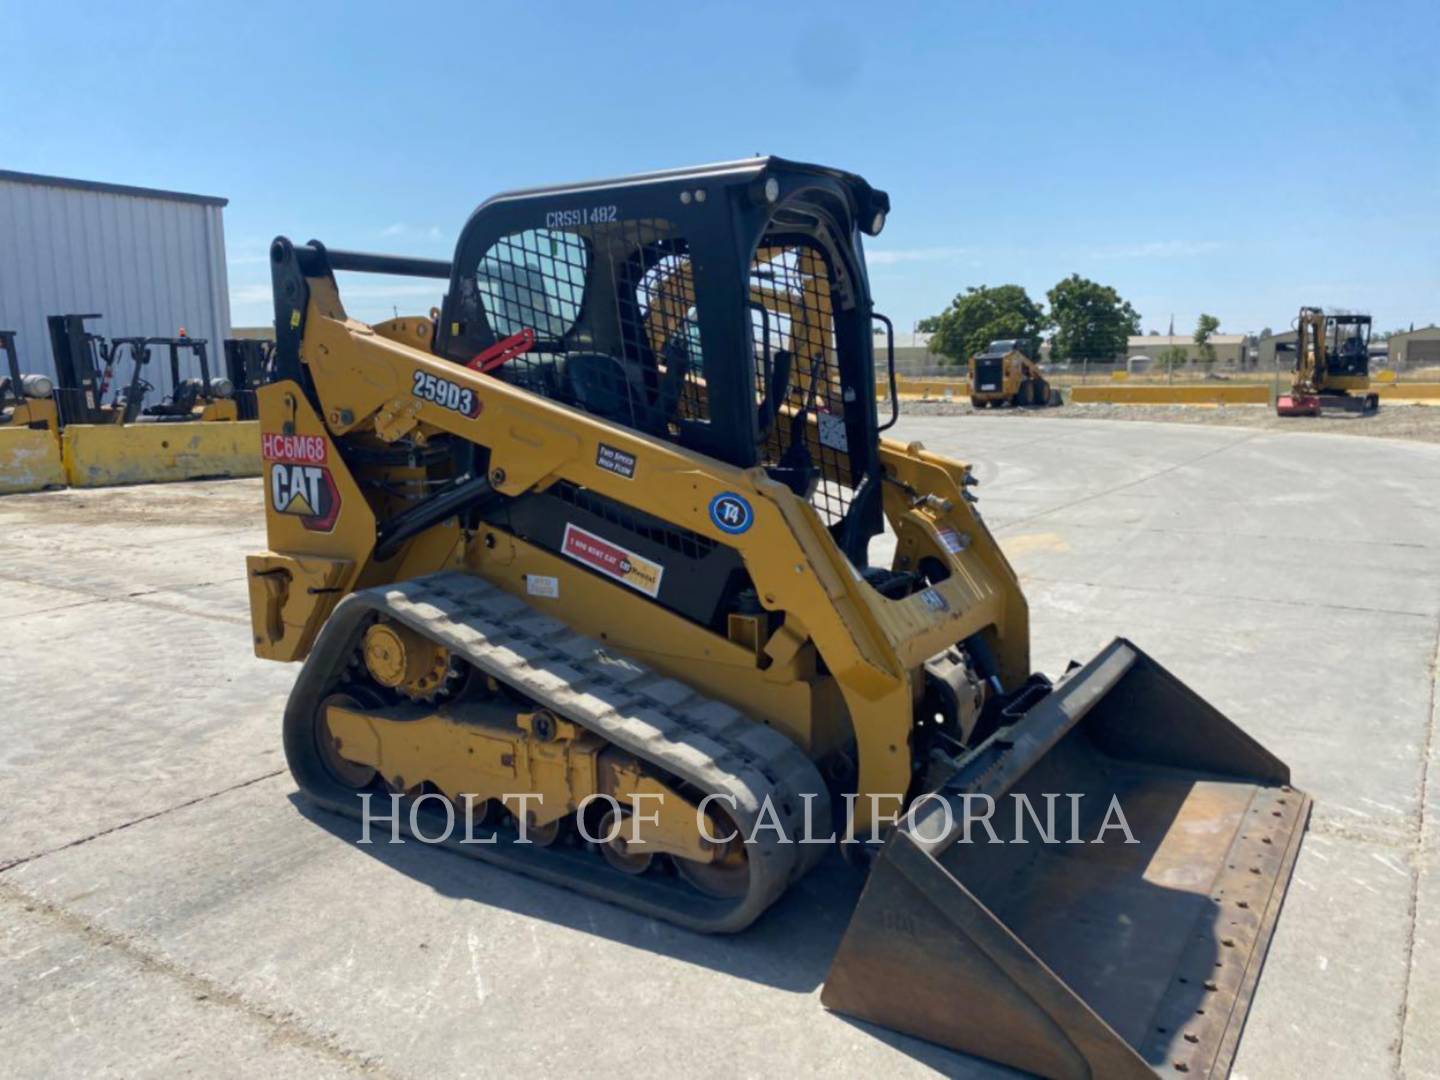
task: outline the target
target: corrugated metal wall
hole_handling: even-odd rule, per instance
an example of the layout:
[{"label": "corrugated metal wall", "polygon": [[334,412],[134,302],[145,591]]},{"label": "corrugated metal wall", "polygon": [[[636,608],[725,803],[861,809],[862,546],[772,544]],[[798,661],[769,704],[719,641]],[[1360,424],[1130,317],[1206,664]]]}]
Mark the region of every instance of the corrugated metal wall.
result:
[{"label": "corrugated metal wall", "polygon": [[[0,328],[15,330],[22,371],[56,374],[46,324],[47,315],[97,312],[104,316],[88,325],[103,336],[172,336],[183,326],[189,336],[208,339],[212,373],[223,371],[223,339],[230,331],[222,211],[225,200],[175,196],[160,192],[78,185],[0,173]],[[152,404],[171,389],[167,351],[156,349],[144,377],[156,388],[146,400]],[[129,379],[128,352],[116,376]],[[182,369],[182,378],[198,375],[198,370]]]}]

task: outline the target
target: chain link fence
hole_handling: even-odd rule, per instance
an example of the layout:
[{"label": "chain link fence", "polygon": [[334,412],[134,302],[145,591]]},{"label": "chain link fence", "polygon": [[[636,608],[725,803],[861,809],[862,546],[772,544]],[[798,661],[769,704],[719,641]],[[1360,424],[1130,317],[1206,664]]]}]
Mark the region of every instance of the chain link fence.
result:
[{"label": "chain link fence", "polygon": [[[1192,385],[1213,383],[1260,384],[1283,390],[1290,385],[1294,364],[1294,354],[1279,352],[1263,358],[1257,356],[1246,360],[1206,362],[1198,359],[1170,362],[1162,358],[1098,359],[1084,358],[1042,359],[1041,365],[1046,379],[1056,386],[1092,385],[1110,382],[1124,382],[1139,385]],[[1375,385],[1440,384],[1440,363],[1430,360],[1391,363],[1388,357],[1382,354],[1370,357],[1370,378]],[[897,375],[907,380],[967,381],[967,365],[928,352],[923,358],[897,358]],[[883,365],[883,354],[876,358]]]}]

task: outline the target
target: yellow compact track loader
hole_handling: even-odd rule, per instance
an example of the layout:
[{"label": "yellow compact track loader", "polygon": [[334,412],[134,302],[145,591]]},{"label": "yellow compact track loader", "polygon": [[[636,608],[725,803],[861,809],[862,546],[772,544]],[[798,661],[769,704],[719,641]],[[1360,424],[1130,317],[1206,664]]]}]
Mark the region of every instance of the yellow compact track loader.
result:
[{"label": "yellow compact track loader", "polygon": [[[855,174],[771,157],[499,195],[484,203],[463,227],[451,262],[349,252],[277,238],[271,249],[277,334],[269,381],[258,390],[269,550],[247,561],[257,655],[302,664],[284,715],[284,750],[301,791],[320,806],[359,818],[374,799],[427,836],[446,835],[453,849],[699,932],[742,932],[834,846],[869,875],[822,994],[827,1007],[1050,1077],[1224,1074],[1233,1056],[1310,811],[1284,765],[1130,642],[1118,639],[1053,682],[1030,670],[1027,605],[1013,572],[976,510],[968,465],[886,437],[874,396],[873,313],[861,238],[881,232],[890,200]],[[346,315],[337,271],[413,275],[446,283],[437,311],[371,326]],[[895,557],[875,565],[868,551],[888,524]]]},{"label": "yellow compact track loader", "polygon": [[968,371],[972,405],[976,409],[1007,404],[1017,407],[1043,407],[1062,404],[1060,395],[1043,376],[1039,365],[1025,350],[1034,344],[1017,340],[999,340],[991,343],[984,352],[971,357]]},{"label": "yellow compact track loader", "polygon": [[0,329],[0,348],[6,360],[6,374],[0,378],[0,494],[64,487],[65,480],[61,452],[58,415],[52,379],[43,375],[21,373],[16,346],[16,332]]}]

